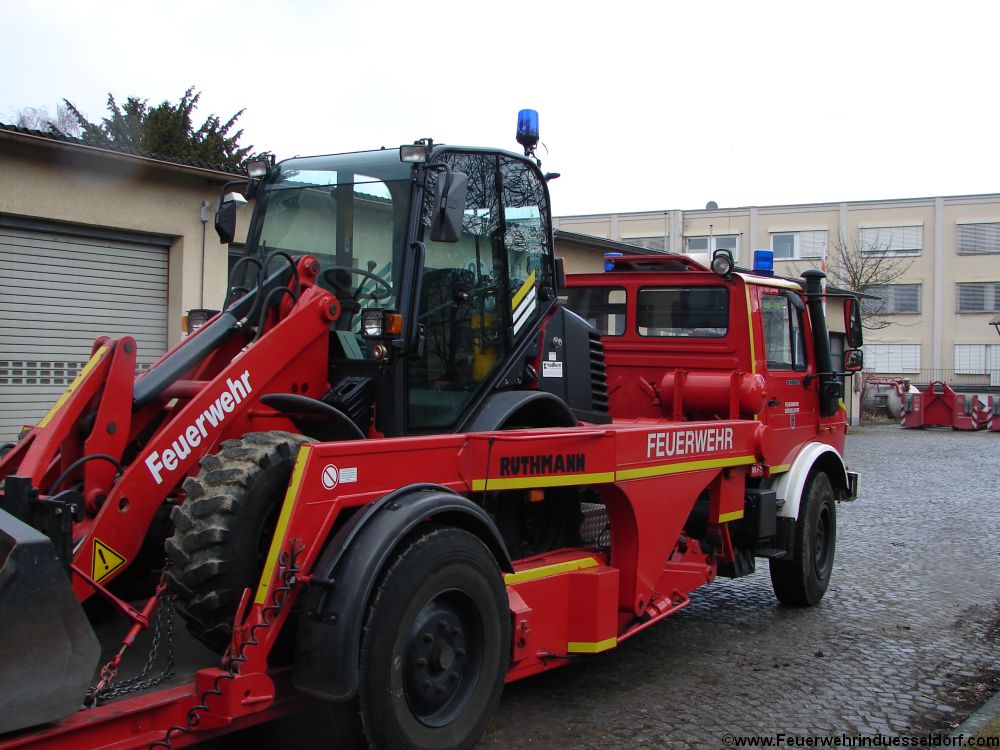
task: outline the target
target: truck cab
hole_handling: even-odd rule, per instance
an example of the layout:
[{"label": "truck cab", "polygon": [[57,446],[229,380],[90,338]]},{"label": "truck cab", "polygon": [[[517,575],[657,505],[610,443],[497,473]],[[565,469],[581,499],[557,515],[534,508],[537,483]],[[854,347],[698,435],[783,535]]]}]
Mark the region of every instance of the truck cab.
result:
[{"label": "truck cab", "polygon": [[832,371],[830,350],[822,305],[808,306],[807,282],[734,270],[719,275],[683,254],[608,257],[604,273],[568,276],[567,306],[599,330],[605,347],[610,413],[614,419],[672,419],[680,421],[741,418],[759,421],[764,463],[755,470],[762,476],[786,471],[803,444],[814,439],[842,452],[847,425],[841,378]]}]

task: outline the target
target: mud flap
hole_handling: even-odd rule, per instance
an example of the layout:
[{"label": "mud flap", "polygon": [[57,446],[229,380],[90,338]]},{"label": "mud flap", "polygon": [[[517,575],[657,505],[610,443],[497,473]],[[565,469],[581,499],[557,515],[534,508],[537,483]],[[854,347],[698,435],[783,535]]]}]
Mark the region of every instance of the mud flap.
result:
[{"label": "mud flap", "polygon": [[93,679],[100,657],[99,642],[71,587],[69,578],[50,540],[44,535],[7,512],[0,510],[0,667],[0,734],[66,717],[80,708],[85,694]]}]

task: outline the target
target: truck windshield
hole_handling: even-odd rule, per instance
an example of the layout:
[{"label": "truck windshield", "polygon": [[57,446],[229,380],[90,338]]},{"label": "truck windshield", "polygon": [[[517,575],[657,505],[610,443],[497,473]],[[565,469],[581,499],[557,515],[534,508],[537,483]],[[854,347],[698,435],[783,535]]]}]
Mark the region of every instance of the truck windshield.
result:
[{"label": "truck windshield", "polygon": [[[395,307],[400,253],[405,243],[409,211],[410,165],[401,163],[396,149],[380,151],[286,160],[277,166],[277,174],[258,195],[256,218],[248,241],[254,255],[262,260],[271,252],[283,251],[293,256],[307,254],[317,257],[321,265],[320,283],[342,300],[354,300],[361,306]],[[274,260],[269,271],[276,270],[278,263]]]}]

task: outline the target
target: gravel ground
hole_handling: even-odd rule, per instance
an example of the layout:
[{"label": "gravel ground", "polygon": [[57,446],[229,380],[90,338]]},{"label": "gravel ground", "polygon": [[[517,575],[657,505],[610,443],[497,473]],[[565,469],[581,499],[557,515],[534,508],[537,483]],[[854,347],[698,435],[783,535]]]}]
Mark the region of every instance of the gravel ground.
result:
[{"label": "gravel ground", "polygon": [[858,502],[838,505],[839,537],[834,575],[826,597],[818,607],[800,610],[777,605],[764,563],[753,576],[733,581],[722,579],[694,593],[688,608],[609,652],[510,686],[481,746],[512,748],[722,748],[731,735],[881,733],[892,735],[951,730],[1000,685],[1000,434],[937,430],[907,431],[889,425],[859,429],[849,436],[847,457],[851,468],[861,473],[862,491]]}]

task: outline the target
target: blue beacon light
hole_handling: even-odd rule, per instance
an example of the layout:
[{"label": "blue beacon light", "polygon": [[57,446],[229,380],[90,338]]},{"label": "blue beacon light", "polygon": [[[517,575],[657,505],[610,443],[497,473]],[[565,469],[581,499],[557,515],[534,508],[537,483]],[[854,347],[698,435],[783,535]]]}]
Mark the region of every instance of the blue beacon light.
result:
[{"label": "blue beacon light", "polygon": [[619,252],[608,252],[604,254],[604,271],[607,272],[614,270],[614,263],[610,258],[621,257],[624,255]]},{"label": "blue beacon light", "polygon": [[526,157],[533,152],[539,138],[539,118],[537,110],[527,109],[521,109],[518,114],[516,141],[524,147]]},{"label": "blue beacon light", "polygon": [[753,268],[754,273],[758,275],[774,277],[774,266],[773,251],[769,249],[759,249],[754,251]]}]

